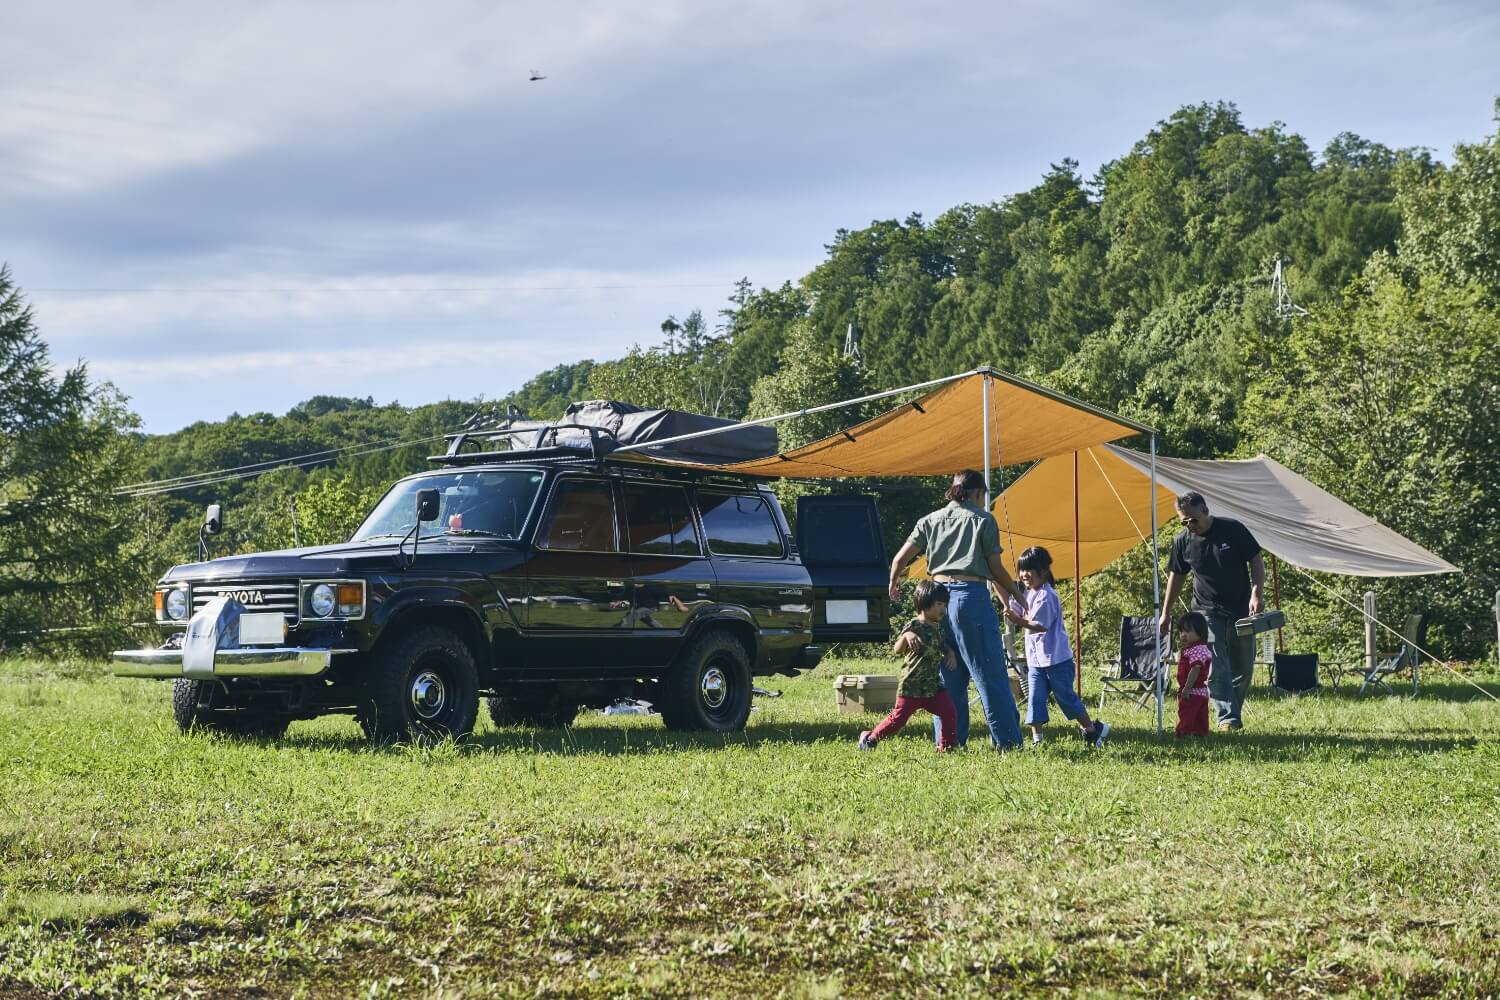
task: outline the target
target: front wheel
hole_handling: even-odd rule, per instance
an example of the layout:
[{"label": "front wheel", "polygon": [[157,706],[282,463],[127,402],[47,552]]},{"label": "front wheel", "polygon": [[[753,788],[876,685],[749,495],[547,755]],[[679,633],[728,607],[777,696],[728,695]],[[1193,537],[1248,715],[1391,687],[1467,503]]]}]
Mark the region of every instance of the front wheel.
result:
[{"label": "front wheel", "polygon": [[214,681],[178,678],[173,681],[172,706],[174,720],[182,732],[197,728],[250,738],[278,738],[284,734],[291,720],[286,712],[260,705],[236,703],[219,683]]},{"label": "front wheel", "polygon": [[465,740],[473,731],[478,709],[478,681],[474,658],[467,644],[451,631],[436,626],[419,629],[402,638],[378,657],[369,676],[357,719],[368,738],[379,743],[407,740],[428,745],[446,738]]},{"label": "front wheel", "polygon": [[668,729],[720,732],[740,731],[744,728],[750,710],[752,687],[749,656],[744,646],[729,632],[716,630],[704,633],[695,640],[661,682],[663,688],[660,709]]}]

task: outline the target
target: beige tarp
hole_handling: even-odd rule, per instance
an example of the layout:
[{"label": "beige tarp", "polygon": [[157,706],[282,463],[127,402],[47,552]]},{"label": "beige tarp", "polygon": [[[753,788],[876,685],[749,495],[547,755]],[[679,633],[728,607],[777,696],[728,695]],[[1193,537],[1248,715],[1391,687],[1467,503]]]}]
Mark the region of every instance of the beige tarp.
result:
[{"label": "beige tarp", "polygon": [[999,371],[983,369],[949,381],[922,397],[828,437],[777,456],[712,467],[716,470],[771,477],[920,476],[950,475],[964,468],[984,469],[984,386],[989,385],[990,461],[992,467],[1029,462],[1151,430],[1143,426]]},{"label": "beige tarp", "polygon": [[[1457,568],[1352,507],[1263,454],[1250,460],[1218,461],[1157,458],[1157,514],[1160,524],[1176,516],[1175,495],[1194,489],[1204,495],[1212,512],[1245,522],[1265,550],[1303,568],[1344,575],[1379,577],[1457,572]],[[1150,456],[1112,445],[1082,448],[1077,455],[1079,554],[1084,576],[1099,570],[1151,535]],[[1034,466],[994,501],[992,510],[999,522],[1008,565],[1026,546],[1043,545],[1052,554],[1054,573],[1059,579],[1074,577],[1074,454],[1056,456]]]}]

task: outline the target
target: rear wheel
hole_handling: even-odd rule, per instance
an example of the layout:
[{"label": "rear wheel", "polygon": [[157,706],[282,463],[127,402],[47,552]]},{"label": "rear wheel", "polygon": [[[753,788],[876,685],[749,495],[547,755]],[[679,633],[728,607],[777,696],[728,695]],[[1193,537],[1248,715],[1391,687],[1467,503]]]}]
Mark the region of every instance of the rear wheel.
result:
[{"label": "rear wheel", "polygon": [[744,646],[729,632],[716,630],[704,633],[693,642],[662,681],[662,696],[659,708],[668,729],[728,732],[743,729],[749,714],[752,690],[749,656]]},{"label": "rear wheel", "polygon": [[433,626],[417,630],[403,637],[377,657],[366,683],[365,695],[357,717],[367,737],[380,743],[404,740],[428,744],[450,737],[459,741],[471,735],[478,711],[477,672],[471,650],[459,637],[447,629]]},{"label": "rear wheel", "polygon": [[172,706],[174,721],[184,733],[196,728],[253,738],[278,738],[284,734],[291,720],[289,713],[251,703],[236,703],[220,683],[213,681],[178,678],[173,681]]},{"label": "rear wheel", "polygon": [[487,699],[488,710],[493,723],[498,727],[524,726],[539,728],[560,728],[573,724],[580,707],[575,703],[562,701],[554,696],[544,697],[529,697],[495,696]]}]

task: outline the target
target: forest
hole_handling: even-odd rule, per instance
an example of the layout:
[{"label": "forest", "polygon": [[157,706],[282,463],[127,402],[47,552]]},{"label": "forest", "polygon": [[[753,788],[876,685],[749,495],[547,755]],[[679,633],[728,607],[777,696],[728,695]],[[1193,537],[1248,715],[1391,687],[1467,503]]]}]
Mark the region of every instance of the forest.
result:
[{"label": "forest", "polygon": [[[1455,147],[1446,161],[1428,149],[1394,149],[1346,132],[1318,151],[1280,122],[1250,127],[1233,104],[1183,106],[1090,177],[1062,158],[1031,189],[924,218],[915,214],[834,232],[817,267],[772,289],[741,280],[725,303],[688,303],[617,358],[579,360],[543,372],[500,400],[378,406],[372,399],[314,396],[283,414],[234,414],[163,435],[144,435],[117,388],[91,378],[86,366],[53,369],[41,318],[26,304],[24,260],[0,268],[0,651],[94,654],[144,636],[151,582],[172,564],[194,560],[203,505],[217,501],[227,513],[217,553],[342,541],[394,478],[425,468],[446,432],[515,415],[555,418],[572,399],[611,398],[741,418],[776,413],[992,364],[1159,428],[1163,455],[1239,458],[1264,452],[1464,569],[1460,576],[1374,581],[1322,578],[1283,566],[1278,583],[1298,647],[1335,650],[1358,640],[1356,617],[1328,591],[1352,600],[1371,587],[1393,619],[1419,604],[1436,615],[1431,639],[1441,655],[1461,660],[1493,656],[1500,554],[1500,132]],[[1084,650],[1107,648],[1121,612],[1142,613],[1151,604],[1149,553],[1143,546],[1084,583]],[[937,483],[894,479],[886,482],[781,484],[780,490],[876,489],[891,540],[939,498]],[[781,427],[783,447],[813,439],[868,414],[850,412],[803,418]],[[1002,468],[997,487],[1025,470]],[[843,350],[852,328],[859,358]],[[1270,279],[1279,262],[1282,299]]]}]

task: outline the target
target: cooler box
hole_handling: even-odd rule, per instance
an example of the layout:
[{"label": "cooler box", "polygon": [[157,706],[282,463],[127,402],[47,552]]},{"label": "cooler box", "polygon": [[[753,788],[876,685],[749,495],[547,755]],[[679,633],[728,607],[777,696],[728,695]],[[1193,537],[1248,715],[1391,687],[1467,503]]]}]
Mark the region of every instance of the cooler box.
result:
[{"label": "cooler box", "polygon": [[839,675],[833,683],[838,710],[843,713],[856,714],[868,712],[884,714],[894,708],[900,676],[893,674],[874,674],[870,675]]}]

